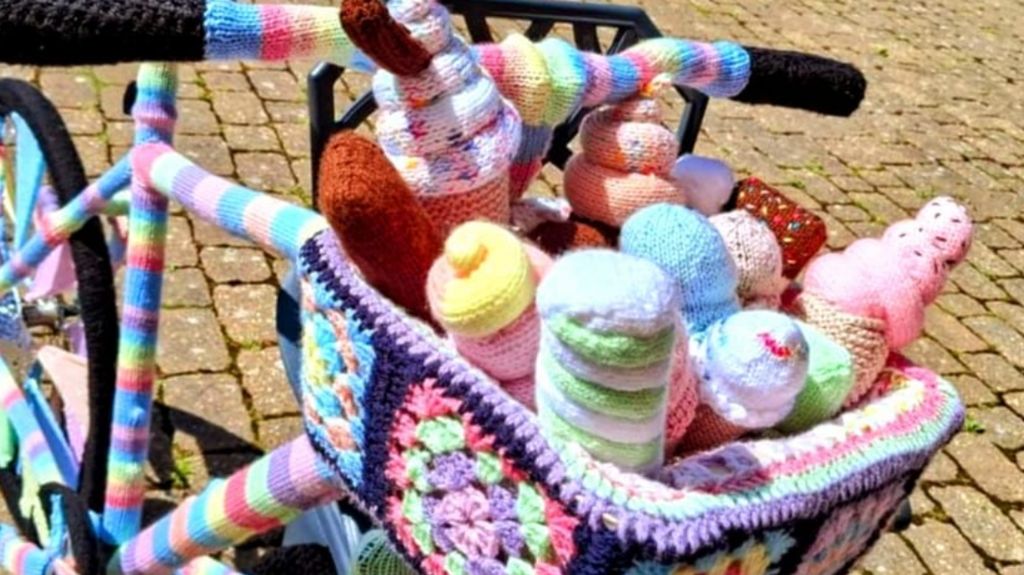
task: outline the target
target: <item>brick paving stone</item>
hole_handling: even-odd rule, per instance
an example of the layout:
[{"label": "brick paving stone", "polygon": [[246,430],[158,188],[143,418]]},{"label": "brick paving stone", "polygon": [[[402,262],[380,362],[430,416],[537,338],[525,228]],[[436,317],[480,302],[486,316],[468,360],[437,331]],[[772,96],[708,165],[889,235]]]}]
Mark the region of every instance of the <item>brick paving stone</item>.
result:
[{"label": "brick paving stone", "polygon": [[175,432],[174,443],[192,453],[229,450],[253,443],[255,439],[238,382],[233,376],[226,374],[203,374],[173,377],[162,381],[163,403],[182,413],[171,412],[170,417]]},{"label": "brick paving stone", "polygon": [[103,133],[104,124],[102,115],[97,109],[85,108],[68,108],[60,111],[60,114],[65,123],[69,133],[76,135],[98,135]]},{"label": "brick paving stone", "polygon": [[1014,302],[1020,304],[1024,304],[1024,279],[1018,279],[1001,280],[999,283],[1000,287],[1006,291]]},{"label": "brick paving stone", "polygon": [[224,135],[228,145],[235,152],[243,151],[260,152],[277,152],[282,149],[276,133],[268,126],[224,126]]},{"label": "brick paving stone", "polygon": [[1024,307],[1015,303],[999,302],[990,302],[987,307],[997,316],[1011,326],[1020,333],[1024,334]]},{"label": "brick paving stone", "polygon": [[981,351],[988,348],[988,344],[969,330],[955,317],[935,306],[931,306],[926,311],[925,333],[936,339],[947,349],[956,353]]},{"label": "brick paving stone", "polygon": [[263,251],[255,249],[243,249],[231,247],[205,247],[200,253],[200,259],[207,275],[216,283],[256,283],[264,281],[271,277],[271,271],[266,261],[266,257]]},{"label": "brick paving stone", "polygon": [[161,314],[161,322],[159,332],[158,366],[163,374],[171,375],[202,371],[220,371],[228,368],[231,362],[221,329],[213,312],[208,309],[181,309],[179,310],[164,310]]},{"label": "brick paving stone", "polygon": [[97,91],[92,79],[86,74],[70,72],[57,69],[45,69],[40,73],[39,80],[40,87],[49,100],[57,107],[68,108],[85,108],[94,106],[98,101]]},{"label": "brick paving stone", "polygon": [[237,362],[242,378],[242,384],[252,401],[253,408],[262,418],[298,413],[299,408],[284,371],[279,348],[275,346],[259,350],[244,349],[239,352]]},{"label": "brick paving stone", "polygon": [[1013,566],[1004,567],[1000,569],[999,574],[1002,575],[1024,575],[1024,565],[1011,565]]},{"label": "brick paving stone", "polygon": [[228,124],[235,124],[252,125],[263,124],[268,121],[268,117],[262,106],[262,102],[255,94],[247,92],[231,92],[213,91],[211,94],[214,112],[221,121]]},{"label": "brick paving stone", "polygon": [[72,140],[81,160],[87,176],[91,178],[98,176],[110,167],[110,163],[108,145],[101,136],[73,136]]},{"label": "brick paving stone", "polygon": [[950,444],[946,450],[983,491],[999,500],[1009,502],[1024,502],[1024,474],[1000,452],[996,446],[985,436],[961,432]]},{"label": "brick paving stone", "polygon": [[165,263],[168,268],[193,267],[198,263],[197,251],[193,241],[189,224],[185,217],[170,216],[167,223],[168,233],[166,242]]},{"label": "brick paving stone", "polygon": [[827,207],[828,213],[839,220],[845,222],[861,222],[870,220],[871,216],[861,208],[855,205],[849,204],[841,204],[837,205],[831,205]]},{"label": "brick paving stone", "polygon": [[1024,336],[999,319],[992,317],[972,317],[964,320],[965,325],[978,334],[1010,362],[1019,367],[1024,367]]},{"label": "brick paving stone", "polygon": [[273,286],[263,285],[248,285],[232,286],[222,285],[214,288],[214,302],[218,317],[230,339],[239,345],[252,345],[276,342],[275,310],[277,291]]},{"label": "brick paving stone", "polygon": [[887,533],[881,536],[870,552],[859,562],[859,566],[876,575],[928,575],[927,571],[905,541],[899,535],[892,533]]},{"label": "brick paving stone", "polygon": [[936,303],[938,306],[959,318],[968,317],[974,315],[986,315],[987,311],[976,299],[962,294],[943,294],[937,298]]},{"label": "brick paving stone", "polygon": [[[126,121],[114,121],[106,120],[105,125],[105,136],[109,145],[125,147],[132,145],[134,136],[134,123]],[[177,136],[174,143],[178,144],[181,137]]]},{"label": "brick paving stone", "polygon": [[1024,222],[1013,219],[995,219],[991,222],[1000,227],[1018,241],[1024,244]]},{"label": "brick paving stone", "polygon": [[1006,393],[1002,398],[1006,405],[1015,411],[1019,415],[1024,416],[1024,393],[1018,393]]},{"label": "brick paving stone", "polygon": [[969,368],[990,388],[997,392],[1015,391],[1024,390],[1024,376],[1001,356],[992,354],[961,355],[961,357]]},{"label": "brick paving stone", "polygon": [[978,299],[985,300],[1003,300],[1007,299],[1006,293],[990,279],[984,276],[968,263],[966,263],[957,267],[950,277],[953,282],[969,295]]},{"label": "brick paving stone", "polygon": [[215,175],[226,177],[233,175],[235,170],[230,151],[226,143],[220,135],[183,135],[177,137],[175,141],[176,148],[184,155],[188,157],[204,169]]},{"label": "brick paving stone", "polygon": [[264,449],[269,451],[294,439],[304,433],[304,429],[302,419],[296,416],[261,421],[258,425],[259,430],[260,444]]},{"label": "brick paving stone", "polygon": [[931,488],[928,493],[935,498],[969,540],[983,550],[991,557],[1000,561],[1015,562],[1024,561],[1024,533],[1015,528],[1012,521],[999,510],[990,499],[975,489],[961,486]]},{"label": "brick paving stone", "polygon": [[220,133],[220,127],[209,102],[202,100],[179,100],[178,105],[179,114],[177,124],[177,134],[189,134],[208,135]]},{"label": "brick paving stone", "polygon": [[204,71],[199,74],[206,87],[211,90],[226,91],[249,91],[251,87],[245,75],[239,72]]},{"label": "brick paving stone", "polygon": [[282,71],[250,70],[247,74],[258,95],[262,98],[269,100],[284,100],[293,101],[302,100],[304,96],[303,92],[299,84],[290,72]]},{"label": "brick paving stone", "polygon": [[236,153],[234,157],[240,181],[245,185],[259,191],[286,191],[291,189],[296,183],[286,158],[282,154],[266,153]]},{"label": "brick paving stone", "polygon": [[925,337],[921,337],[902,351],[906,356],[917,363],[928,367],[943,375],[963,373],[966,368],[944,348],[932,339]]},{"label": "brick paving stone", "polygon": [[310,153],[310,146],[309,129],[307,125],[299,124],[275,124],[274,127],[284,147],[286,154],[291,158],[299,158],[308,157]]},{"label": "brick paving stone", "polygon": [[919,518],[929,516],[935,511],[937,507],[935,503],[925,492],[921,485],[917,485],[909,497],[909,502],[914,516]]},{"label": "brick paving stone", "polygon": [[856,205],[861,206],[877,220],[886,224],[890,224],[908,217],[907,212],[882,195],[877,193],[854,193],[849,195]]},{"label": "brick paving stone", "polygon": [[1011,220],[996,220],[992,222],[979,223],[975,225],[974,235],[976,240],[981,242],[987,246],[994,249],[1019,248],[1022,244],[1021,240],[1015,238],[999,225],[999,222],[1004,221],[1014,222]]},{"label": "brick paving stone", "polygon": [[958,469],[955,462],[945,453],[939,452],[926,468],[921,478],[923,481],[944,483],[954,481],[958,475]]},{"label": "brick paving stone", "polygon": [[957,389],[965,405],[970,406],[975,406],[990,405],[999,403],[999,399],[987,386],[974,376],[968,375],[952,377],[951,381]]},{"label": "brick paving stone", "polygon": [[210,291],[203,271],[197,268],[183,268],[169,271],[165,274],[162,297],[164,307],[205,307],[211,305]]},{"label": "brick paving stone", "polygon": [[1024,249],[1002,249],[998,251],[998,256],[1004,260],[1019,271],[1024,272]]},{"label": "brick paving stone", "polygon": [[265,104],[266,110],[273,122],[278,123],[296,123],[308,127],[309,120],[307,107],[302,102],[290,102],[268,101]]},{"label": "brick paving stone", "polygon": [[998,255],[982,242],[974,242],[971,247],[967,260],[978,269],[979,272],[991,278],[1000,278],[1018,276],[1019,274],[1017,270]]},{"label": "brick paving stone", "polygon": [[906,533],[907,538],[933,575],[986,575],[994,572],[986,568],[982,560],[954,526],[929,520],[919,526],[911,526]]}]

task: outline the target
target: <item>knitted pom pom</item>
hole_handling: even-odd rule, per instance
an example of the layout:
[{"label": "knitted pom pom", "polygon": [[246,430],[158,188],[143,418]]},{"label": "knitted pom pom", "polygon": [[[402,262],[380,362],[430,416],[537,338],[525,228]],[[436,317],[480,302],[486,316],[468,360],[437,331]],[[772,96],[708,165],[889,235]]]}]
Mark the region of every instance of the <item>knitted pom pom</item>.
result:
[{"label": "knitted pom pom", "polygon": [[735,177],[730,167],[720,160],[691,154],[685,154],[677,160],[671,172],[672,177],[683,187],[687,201],[687,205],[706,216],[710,216],[720,213],[728,202],[735,186]]},{"label": "knitted pom pom", "polygon": [[640,210],[623,225],[619,248],[624,252],[656,263],[675,280],[681,295],[681,308],[689,333],[701,332],[714,322],[739,311],[739,301],[736,294],[738,275],[736,267],[721,236],[706,218],[695,211],[682,206],[660,204]]},{"label": "knitted pom pom", "polygon": [[755,178],[749,178],[739,183],[736,194],[736,209],[745,209],[766,223],[776,236],[783,253],[784,276],[790,279],[795,279],[811,259],[821,250],[828,238],[824,223],[819,217],[801,207],[773,188]]},{"label": "knitted pom pom", "polygon": [[615,227],[621,226],[636,210],[657,203],[684,203],[686,199],[681,185],[669,176],[676,154],[677,144],[674,134],[661,124],[658,100],[645,96],[613,106],[607,106],[590,113],[584,121],[581,130],[581,153],[573,156],[566,167],[564,182],[566,196],[576,213],[585,218]]},{"label": "knitted pom pom", "polygon": [[420,318],[430,318],[424,287],[431,264],[441,251],[441,241],[432,223],[400,176],[375,143],[352,132],[342,132],[330,138],[321,161],[319,185],[319,206],[351,259],[371,285],[381,293]]},{"label": "knitted pom pom", "polygon": [[738,270],[738,281],[737,292],[744,307],[753,307],[771,309],[777,309],[780,304],[781,295],[789,283],[782,275],[782,252],[774,235],[765,224],[744,210],[738,210],[710,217],[710,221],[720,233]]},{"label": "knitted pom pom", "polygon": [[807,342],[809,353],[807,379],[803,389],[797,397],[793,409],[783,422],[778,425],[778,429],[788,433],[794,433],[806,430],[835,416],[840,411],[854,384],[854,368],[852,356],[842,345],[830,339],[817,329],[800,321],[798,325]]},{"label": "knitted pom pom", "polygon": [[571,253],[558,260],[538,290],[537,306],[542,318],[543,339],[537,365],[537,406],[542,430],[549,436],[579,444],[596,458],[634,471],[651,471],[659,467],[664,458],[667,390],[671,356],[679,334],[678,295],[671,279],[651,263],[609,250],[587,250]]}]

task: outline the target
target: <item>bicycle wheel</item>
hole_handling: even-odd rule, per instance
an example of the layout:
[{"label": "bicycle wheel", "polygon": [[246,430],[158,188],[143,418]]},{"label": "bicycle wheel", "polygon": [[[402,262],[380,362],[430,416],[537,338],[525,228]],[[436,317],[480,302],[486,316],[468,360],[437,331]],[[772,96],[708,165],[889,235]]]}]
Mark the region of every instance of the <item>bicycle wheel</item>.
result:
[{"label": "bicycle wheel", "polygon": [[[77,281],[77,297],[71,306],[80,315],[88,365],[88,398],[89,420],[79,477],[79,491],[91,510],[101,512],[106,480],[106,454],[109,448],[119,328],[112,265],[102,225],[98,218],[92,218],[68,241]],[[6,205],[20,225],[6,234],[14,241],[24,241],[27,218],[39,197],[39,188],[46,182],[52,187],[57,204],[63,206],[76,197],[87,185],[84,169],[64,122],[55,108],[34,86],[20,80],[0,79],[0,116],[4,128],[5,190],[13,200]],[[63,315],[50,309],[31,310],[57,321],[63,321]]]}]

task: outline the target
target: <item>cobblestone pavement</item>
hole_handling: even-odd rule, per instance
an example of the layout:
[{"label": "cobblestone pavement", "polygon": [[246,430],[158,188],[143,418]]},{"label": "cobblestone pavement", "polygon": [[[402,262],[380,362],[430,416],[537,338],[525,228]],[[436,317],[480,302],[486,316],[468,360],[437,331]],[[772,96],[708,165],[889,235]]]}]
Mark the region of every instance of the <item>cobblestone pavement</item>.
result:
[{"label": "cobblestone pavement", "polygon": [[[1024,4],[1003,0],[910,2],[831,0],[640,0],[666,34],[703,39],[733,39],[751,44],[823,53],[858,64],[870,79],[869,95],[861,110],[851,119],[826,118],[792,111],[713,102],[697,152],[724,158],[740,172],[761,176],[827,219],[832,247],[842,247],[857,237],[879,233],[886,224],[906,216],[936,193],[952,194],[968,204],[979,224],[973,252],[928,315],[926,334],[908,354],[954,381],[970,408],[968,425],[928,470],[913,497],[914,525],[904,533],[886,535],[858,568],[860,573],[912,575],[1024,574],[1024,217],[1024,100],[1021,96]],[[167,503],[252,459],[256,448],[271,448],[300,432],[300,420],[278,359],[273,318],[276,283],[286,268],[281,262],[178,211],[171,217],[166,295],[159,354],[161,408],[152,477],[154,498]],[[183,66],[178,146],[212,171],[298,202],[308,201],[310,168],[304,86],[310,62],[271,64],[234,62]],[[131,125],[120,109],[123,90],[135,66],[76,69],[0,69],[0,74],[26,77],[38,83],[61,108],[91,176],[99,173],[130,144]],[[337,98],[343,106],[368,86],[366,78],[346,78]],[[541,185],[558,189],[558,174],[548,170]]]}]

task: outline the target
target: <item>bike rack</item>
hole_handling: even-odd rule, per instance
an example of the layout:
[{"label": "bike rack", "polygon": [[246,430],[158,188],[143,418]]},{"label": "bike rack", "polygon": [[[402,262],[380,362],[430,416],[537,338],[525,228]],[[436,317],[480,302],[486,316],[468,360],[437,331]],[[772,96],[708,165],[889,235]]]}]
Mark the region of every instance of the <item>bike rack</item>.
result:
[{"label": "bike rack", "polygon": [[[573,38],[577,47],[585,51],[602,53],[597,29],[608,28],[615,30],[615,36],[606,54],[615,54],[643,40],[662,36],[661,32],[643,9],[630,6],[600,5],[563,1],[527,0],[440,0],[452,13],[463,18],[473,43],[486,43],[495,41],[487,18],[527,20],[529,24],[525,34],[530,40],[537,41],[547,36],[558,23],[572,25]],[[339,130],[355,128],[364,122],[377,108],[372,93],[364,93],[337,119],[334,101],[334,87],[345,71],[343,67],[328,63],[318,63],[307,78],[312,170],[312,196],[315,209],[319,164],[327,139]],[[698,136],[709,98],[695,89],[676,87],[686,103],[677,132],[680,154],[692,152]],[[568,146],[577,133],[580,122],[588,110],[581,110],[555,130],[551,147],[545,160],[563,169],[571,154]]]}]

